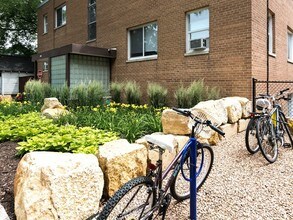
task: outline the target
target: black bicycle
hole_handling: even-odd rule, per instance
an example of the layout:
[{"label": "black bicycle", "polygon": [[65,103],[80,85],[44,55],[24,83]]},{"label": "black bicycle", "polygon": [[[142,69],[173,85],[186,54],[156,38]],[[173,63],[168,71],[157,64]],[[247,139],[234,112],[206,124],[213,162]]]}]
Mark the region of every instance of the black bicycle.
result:
[{"label": "black bicycle", "polygon": [[265,112],[261,114],[257,121],[256,126],[256,133],[258,144],[263,155],[267,161],[271,163],[275,162],[278,156],[278,149],[280,146],[287,147],[293,146],[293,142],[291,134],[288,126],[288,122],[286,117],[282,110],[281,105],[277,102],[280,100],[288,100],[284,92],[289,90],[289,88],[282,90],[277,94],[272,96],[267,96],[272,100],[272,104],[273,108],[269,112]]},{"label": "black bicycle", "polygon": [[196,170],[196,190],[198,190],[205,182],[211,170],[214,159],[214,154],[212,148],[208,145],[197,142],[194,135],[202,130],[203,126],[207,126],[224,136],[224,133],[216,127],[208,120],[203,120],[193,115],[190,111],[181,109],[173,108],[178,113],[192,119],[192,131],[189,140],[172,161],[163,173],[162,167],[162,156],[165,150],[174,148],[171,144],[153,135],[146,136],[146,140],[149,142],[151,150],[157,150],[159,154],[159,158],[156,164],[148,163],[148,175],[135,178],[131,180],[121,187],[108,201],[101,212],[90,217],[89,219],[109,220],[118,219],[156,219],[159,215],[163,219],[165,219],[166,212],[172,197],[179,201],[190,198],[190,187],[187,181],[189,177],[189,171],[191,166],[190,161],[190,149],[192,144],[197,149]]}]

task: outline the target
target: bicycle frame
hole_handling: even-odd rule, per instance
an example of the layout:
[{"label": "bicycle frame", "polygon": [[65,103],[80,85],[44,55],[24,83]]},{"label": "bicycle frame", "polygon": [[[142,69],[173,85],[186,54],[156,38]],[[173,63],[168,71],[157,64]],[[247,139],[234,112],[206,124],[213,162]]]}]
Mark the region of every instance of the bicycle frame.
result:
[{"label": "bicycle frame", "polygon": [[[197,125],[192,126],[192,132],[190,137],[188,141],[186,142],[184,146],[171,162],[168,166],[164,172],[162,172],[162,156],[163,150],[159,148],[159,159],[156,164],[156,169],[157,175],[155,175],[155,186],[160,187],[157,189],[159,197],[158,201],[154,207],[152,208],[151,212],[147,217],[147,218],[158,209],[163,202],[163,200],[167,194],[167,192],[173,180],[177,175],[180,170],[181,165],[180,164],[181,159],[184,151],[185,151],[189,148],[191,149],[190,162],[190,167],[191,165],[190,172],[190,216],[191,220],[196,220],[196,191],[197,193],[196,186],[196,168],[197,148],[197,144],[200,144],[194,136],[194,130]],[[162,188],[162,183],[164,179],[168,176],[172,169],[174,169],[173,173],[166,184],[163,190]],[[149,174],[152,175],[152,173]]]}]

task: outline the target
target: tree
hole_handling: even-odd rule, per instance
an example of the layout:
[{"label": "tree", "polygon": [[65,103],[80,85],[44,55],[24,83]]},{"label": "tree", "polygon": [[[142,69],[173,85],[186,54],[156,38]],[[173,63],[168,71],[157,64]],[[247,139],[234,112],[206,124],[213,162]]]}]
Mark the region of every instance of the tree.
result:
[{"label": "tree", "polygon": [[15,0],[11,1],[5,0],[0,0],[0,54],[10,54],[31,55],[35,52],[36,48],[37,26],[37,10],[39,3],[40,5],[41,0]]}]

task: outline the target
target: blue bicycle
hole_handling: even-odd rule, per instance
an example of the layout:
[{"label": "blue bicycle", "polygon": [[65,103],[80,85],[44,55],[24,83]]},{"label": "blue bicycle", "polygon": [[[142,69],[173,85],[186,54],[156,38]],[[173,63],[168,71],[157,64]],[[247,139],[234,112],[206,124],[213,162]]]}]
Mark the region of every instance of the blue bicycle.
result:
[{"label": "blue bicycle", "polygon": [[[134,219],[156,219],[158,218],[165,219],[166,213],[172,197],[177,200],[180,201],[190,198],[190,217],[192,220],[196,219],[196,191],[203,185],[209,174],[213,165],[214,157],[213,150],[209,145],[200,143],[195,139],[196,133],[200,132],[203,126],[207,126],[224,136],[224,133],[216,127],[208,120],[203,120],[195,116],[188,110],[173,108],[173,110],[184,116],[192,118],[192,126],[190,138],[184,146],[164,171],[162,169],[162,156],[165,150],[171,150],[175,147],[170,141],[162,140],[162,136],[148,135],[145,137],[149,144],[151,150],[157,150],[159,154],[159,158],[155,164],[148,162],[148,172],[147,176],[143,176],[132,179],[121,187],[108,201],[101,212],[90,217],[89,219],[110,220],[119,219],[123,220]],[[191,181],[189,185],[187,181]]]}]

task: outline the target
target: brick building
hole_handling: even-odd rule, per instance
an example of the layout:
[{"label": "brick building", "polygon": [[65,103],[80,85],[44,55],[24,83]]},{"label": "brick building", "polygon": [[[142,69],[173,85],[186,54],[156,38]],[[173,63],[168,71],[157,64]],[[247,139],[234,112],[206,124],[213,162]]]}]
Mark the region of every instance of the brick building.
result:
[{"label": "brick building", "polygon": [[173,98],[173,93],[181,83],[188,83],[198,79],[204,79],[208,85],[221,87],[222,96],[240,96],[251,97],[252,78],[263,80],[293,80],[293,0],[269,0],[226,0],[218,1],[208,0],[186,1],[168,0],[126,0],[115,1],[111,0],[81,0],[77,1],[61,0],[47,0],[42,3],[38,11],[38,54],[34,56],[33,60],[38,61],[38,70],[44,70],[43,80],[49,81],[53,84],[58,84],[66,82],[71,86],[80,80],[95,79],[102,80],[108,84],[110,80],[115,81],[135,80],[141,84],[142,91],[146,91],[147,82],[158,82],[169,89],[170,98]]}]

